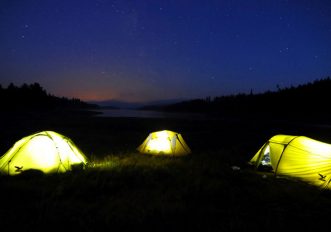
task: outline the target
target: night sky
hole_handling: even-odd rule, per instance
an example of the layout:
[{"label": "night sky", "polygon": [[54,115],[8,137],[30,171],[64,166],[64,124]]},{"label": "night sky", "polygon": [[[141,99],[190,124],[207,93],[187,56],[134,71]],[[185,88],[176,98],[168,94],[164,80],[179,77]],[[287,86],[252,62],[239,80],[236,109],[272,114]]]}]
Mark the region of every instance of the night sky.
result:
[{"label": "night sky", "polygon": [[52,95],[79,98],[86,101],[113,99],[136,102],[166,99],[188,99],[252,92],[257,93],[284,87],[294,86],[331,76],[331,1],[307,0],[287,1],[258,0],[226,1],[190,1],[172,0],[168,1],[146,0],[109,1],[103,0],[53,0],[0,0],[0,84],[5,88],[11,82],[19,86],[24,83],[30,84],[37,82]]}]

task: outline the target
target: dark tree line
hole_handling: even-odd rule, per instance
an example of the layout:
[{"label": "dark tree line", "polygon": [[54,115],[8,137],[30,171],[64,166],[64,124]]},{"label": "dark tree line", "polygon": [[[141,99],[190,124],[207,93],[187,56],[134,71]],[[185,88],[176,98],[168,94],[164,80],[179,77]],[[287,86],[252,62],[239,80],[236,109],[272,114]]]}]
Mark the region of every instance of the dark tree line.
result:
[{"label": "dark tree line", "polygon": [[57,97],[47,93],[46,90],[41,87],[39,83],[28,84],[24,84],[18,87],[11,83],[7,88],[3,88],[0,84],[0,108],[2,111],[11,110],[42,110],[65,109],[75,109],[88,108],[97,107],[95,106],[74,98],[70,99],[63,97]]},{"label": "dark tree line", "polygon": [[283,115],[310,116],[319,115],[319,116],[331,114],[330,104],[331,96],[331,80],[329,76],[327,78],[316,80],[310,83],[300,85],[296,87],[280,88],[276,91],[269,91],[259,94],[252,94],[254,93],[245,94],[245,93],[227,96],[222,96],[213,98],[209,97],[202,99],[196,99],[165,106],[159,109],[170,111],[201,112],[208,113],[214,113],[222,115],[236,115],[240,114],[267,115],[276,116]]}]

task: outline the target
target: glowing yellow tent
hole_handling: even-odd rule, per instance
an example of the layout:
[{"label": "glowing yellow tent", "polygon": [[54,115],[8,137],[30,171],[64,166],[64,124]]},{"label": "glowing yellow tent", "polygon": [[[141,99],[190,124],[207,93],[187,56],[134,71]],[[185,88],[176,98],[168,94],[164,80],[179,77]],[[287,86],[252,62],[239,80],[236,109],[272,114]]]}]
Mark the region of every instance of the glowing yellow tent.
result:
[{"label": "glowing yellow tent", "polygon": [[331,178],[331,144],[324,143],[304,136],[277,135],[268,140],[259,150],[249,162],[257,167],[262,167],[269,166],[273,171],[275,175],[284,175],[294,177],[310,183],[327,189]]},{"label": "glowing yellow tent", "polygon": [[177,156],[186,155],[192,152],[185,142],[180,134],[172,131],[166,130],[162,130],[164,131],[161,131],[150,133],[146,140],[137,148],[137,150],[144,154],[161,155],[168,155]]},{"label": "glowing yellow tent", "polygon": [[78,165],[84,166],[87,162],[87,158],[85,156],[74,144],[70,139],[62,135],[52,131],[44,131],[23,138],[14,144],[14,146],[7,151],[0,159],[0,173],[12,175],[31,169],[39,170],[45,173],[64,172],[72,169],[73,166]]}]

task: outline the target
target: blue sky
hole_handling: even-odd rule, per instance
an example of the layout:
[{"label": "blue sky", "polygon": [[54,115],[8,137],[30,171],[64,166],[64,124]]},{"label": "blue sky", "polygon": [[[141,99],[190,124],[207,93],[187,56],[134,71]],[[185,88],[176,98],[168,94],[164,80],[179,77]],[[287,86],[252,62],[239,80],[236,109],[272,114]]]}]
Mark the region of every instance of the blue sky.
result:
[{"label": "blue sky", "polygon": [[331,1],[259,1],[255,0],[237,1],[162,1],[144,0],[138,1],[74,0],[14,0],[5,0],[0,2],[0,84],[5,87],[11,82],[17,85],[38,82],[50,93],[58,96],[73,97],[85,100],[105,100],[112,99],[135,102],[182,98],[187,99],[226,95],[253,91],[254,93],[275,90],[277,86],[283,87],[294,86],[329,76],[331,72]]}]

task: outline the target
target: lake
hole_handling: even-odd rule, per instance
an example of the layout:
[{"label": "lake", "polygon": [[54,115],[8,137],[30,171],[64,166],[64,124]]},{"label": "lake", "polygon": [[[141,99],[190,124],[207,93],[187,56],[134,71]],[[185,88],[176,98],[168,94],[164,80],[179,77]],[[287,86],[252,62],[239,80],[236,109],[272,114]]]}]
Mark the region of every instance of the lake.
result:
[{"label": "lake", "polygon": [[124,109],[101,109],[96,111],[101,113],[96,115],[98,116],[96,117],[120,117],[149,118],[166,118],[185,119],[205,119],[205,115],[201,114],[193,113],[174,113],[170,112],[152,111],[144,110]]}]

